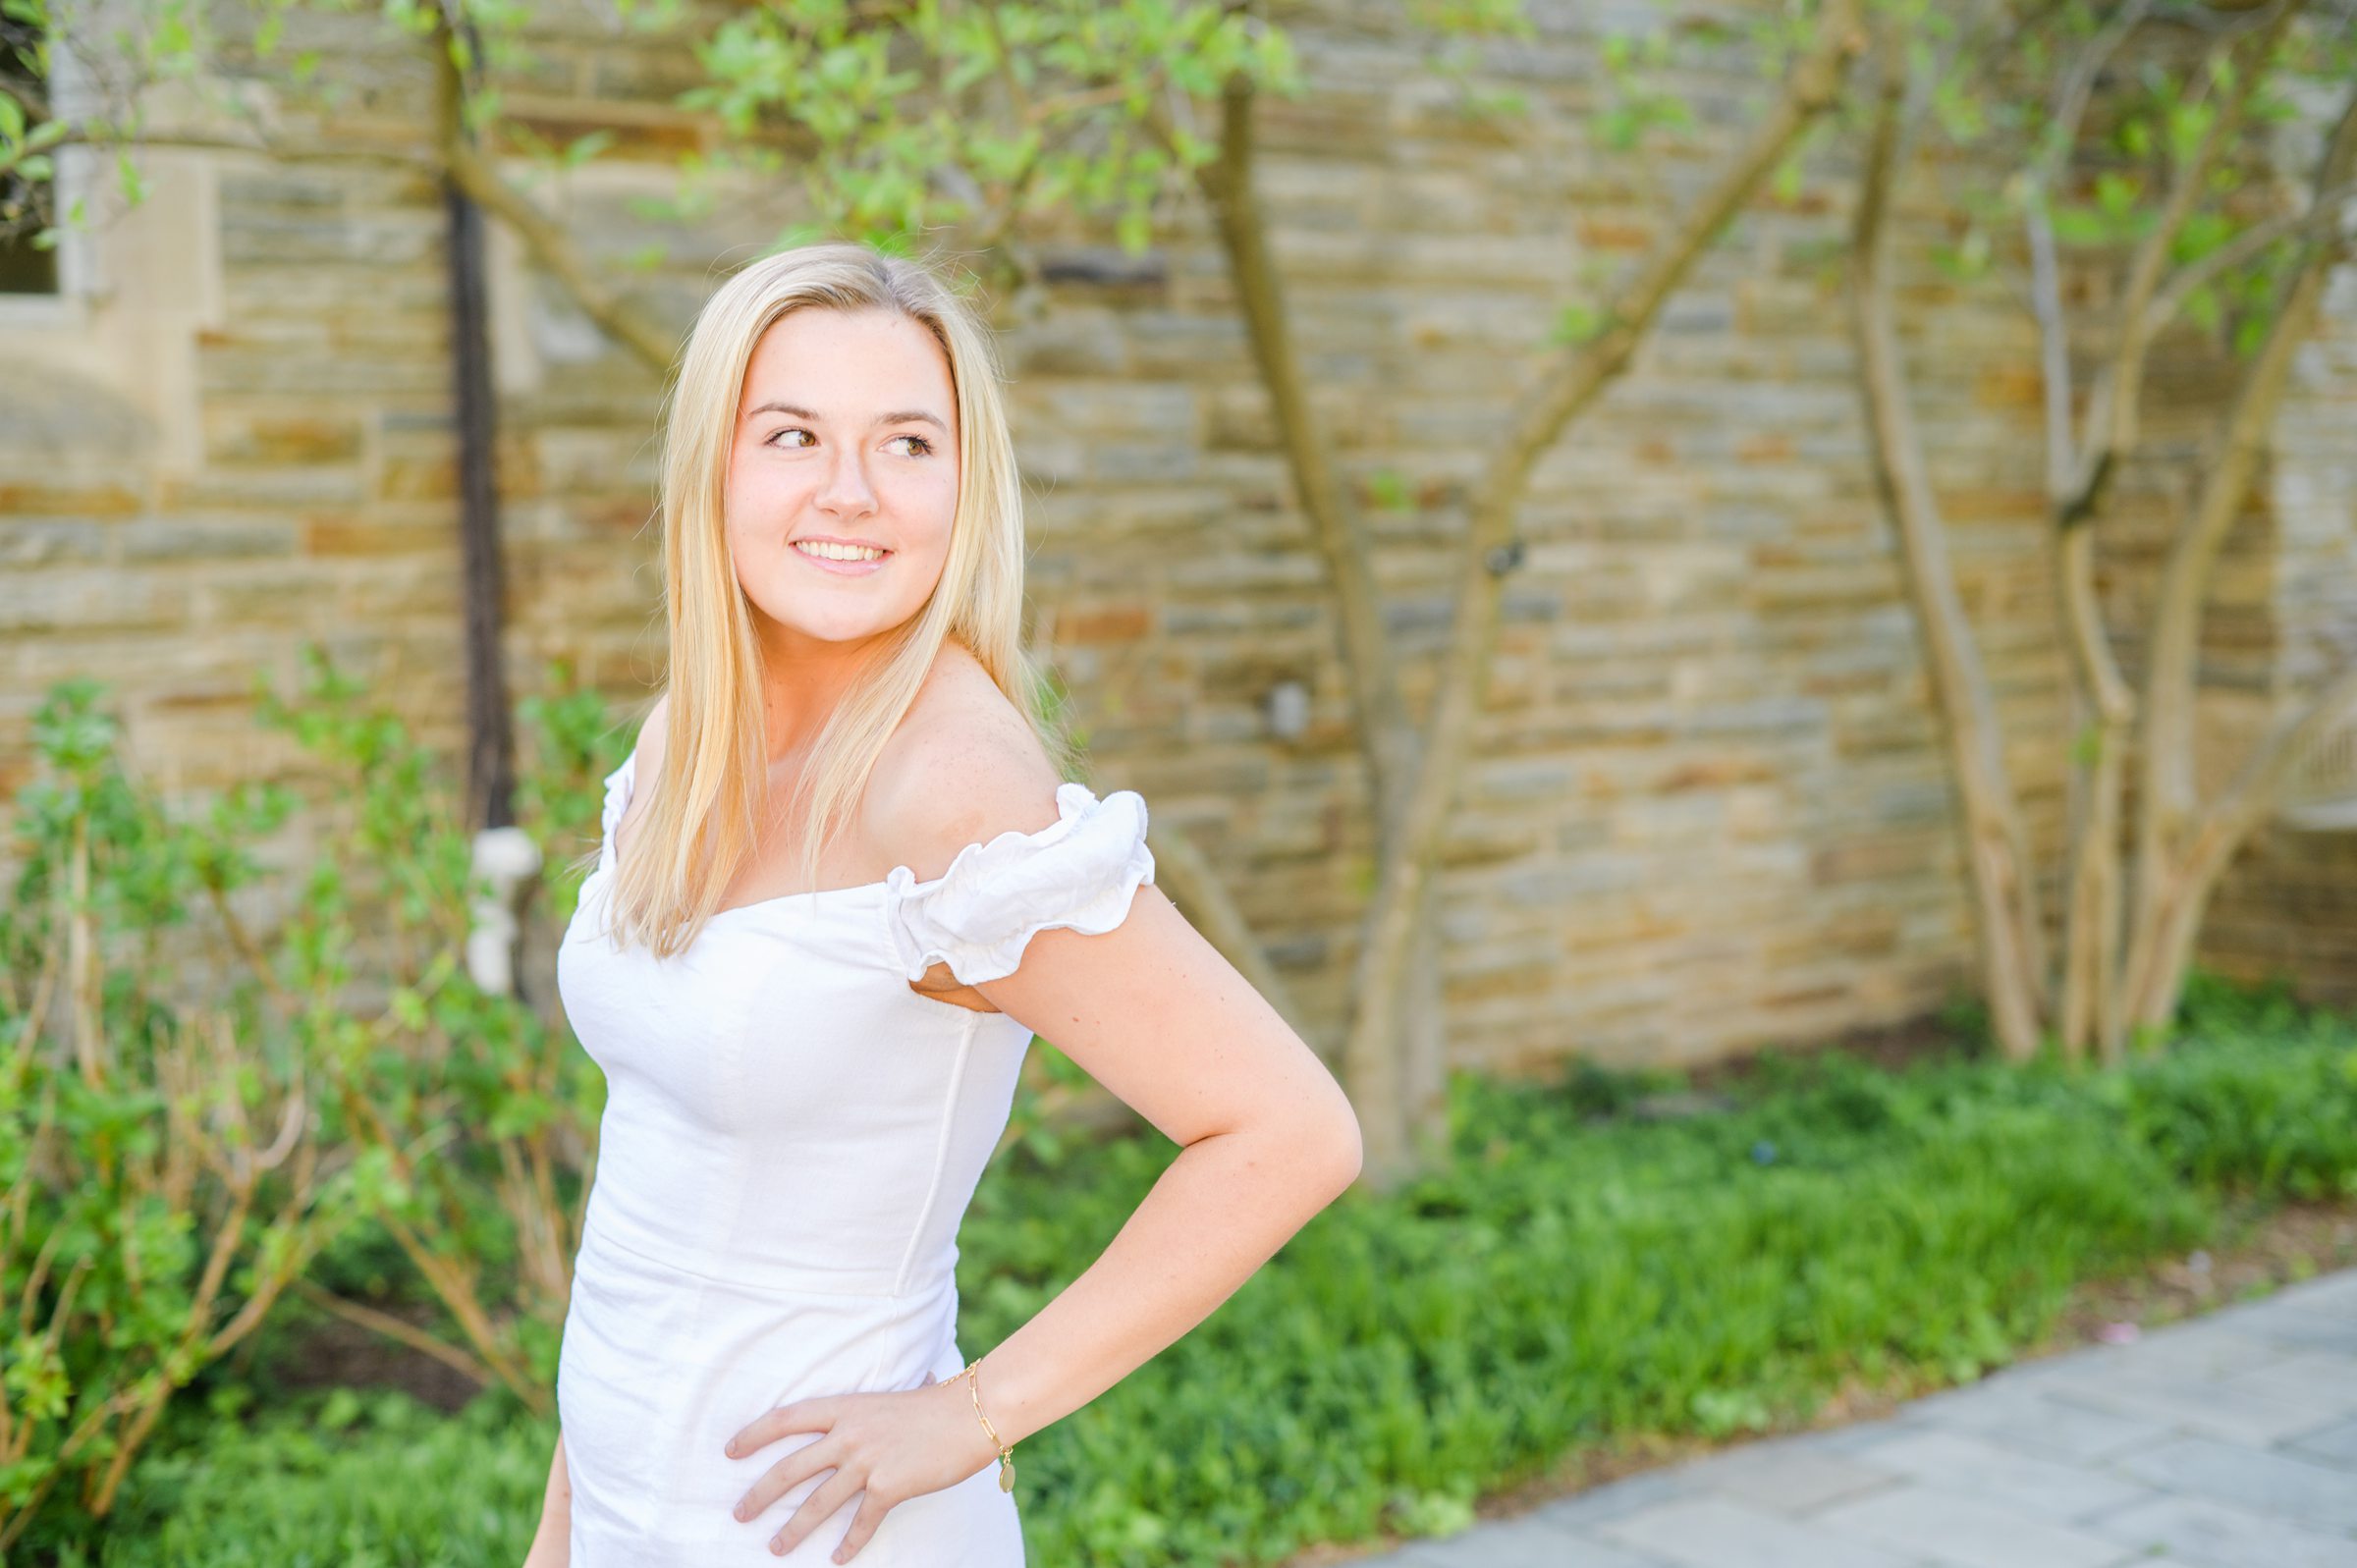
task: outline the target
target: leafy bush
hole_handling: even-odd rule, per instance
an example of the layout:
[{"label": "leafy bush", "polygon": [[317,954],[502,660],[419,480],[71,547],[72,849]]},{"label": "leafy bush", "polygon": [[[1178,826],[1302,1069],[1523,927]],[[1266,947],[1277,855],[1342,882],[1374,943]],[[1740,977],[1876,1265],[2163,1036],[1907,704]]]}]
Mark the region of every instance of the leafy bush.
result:
[{"label": "leafy bush", "polygon": [[[33,721],[38,776],[18,795],[8,826],[13,878],[0,913],[0,1294],[18,1325],[0,1368],[0,1556],[63,1496],[82,1526],[109,1516],[129,1468],[179,1393],[254,1334],[289,1290],[369,1322],[391,1323],[302,1277],[307,1265],[351,1241],[363,1216],[443,1301],[481,1379],[546,1411],[599,1095],[597,1076],[553,1016],[473,986],[462,961],[472,911],[471,840],[430,756],[314,651],[293,703],[260,689],[260,713],[329,764],[329,817],[345,826],[306,866],[278,925],[252,930],[237,895],[264,880],[252,843],[288,820],[294,796],[279,784],[239,784],[205,811],[177,816],[132,772],[94,682],[60,683]],[[543,763],[517,790],[525,825],[544,842],[594,841],[596,745],[612,728],[596,696],[563,690],[524,706]],[[548,902],[569,912],[582,868],[544,855]]]},{"label": "leafy bush", "polygon": [[[1469,1518],[1472,1500],[1588,1447],[1640,1433],[1730,1433],[1806,1418],[1828,1394],[1858,1379],[1901,1394],[1974,1378],[2047,1332],[2072,1285],[2210,1239],[2226,1199],[2357,1193],[2357,1026],[2202,988],[2173,1053],[2108,1072],[1955,1057],[1890,1074],[1841,1056],[1764,1060],[1722,1113],[1659,1120],[1629,1080],[1582,1068],[1553,1087],[1453,1080],[1454,1168],[1379,1199],[1355,1192],[1319,1217],[1207,1322],[1100,1398],[1026,1441],[1022,1502],[1030,1556],[1063,1565],[1277,1561],[1314,1541],[1453,1530]],[[257,1427],[217,1461],[194,1445],[138,1469],[126,1507],[156,1526],[107,1542],[110,1568],[302,1562],[306,1542],[340,1560],[392,1564],[519,1561],[537,1515],[552,1429],[472,1410],[458,1424],[390,1425],[323,1449],[296,1427]],[[1062,1149],[1047,1162],[1018,1148],[991,1169],[961,1235],[961,1341],[970,1353],[1002,1340],[1096,1256],[1169,1162],[1170,1145],[1151,1135]]]},{"label": "leafy bush", "polygon": [[127,1498],[103,1543],[82,1540],[54,1549],[56,1568],[82,1568],[137,1552],[140,1561],[246,1568],[384,1568],[403,1563],[434,1563],[459,1568],[509,1568],[521,1561],[534,1530],[549,1460],[548,1436],[502,1392],[486,1395],[453,1418],[397,1393],[337,1390],[268,1411],[248,1425],[220,1417],[186,1443],[154,1454],[138,1468],[137,1493]]},{"label": "leafy bush", "polygon": [[0,920],[0,1297],[16,1322],[0,1379],[0,1557],[62,1492],[87,1517],[102,1518],[177,1389],[250,1334],[311,1255],[355,1211],[360,1176],[349,1161],[322,1157],[313,1097],[319,1078],[303,1034],[247,988],[196,1004],[176,994],[164,938],[254,875],[244,840],[282,819],[287,801],[268,790],[235,790],[202,821],[174,822],[125,774],[94,685],[73,681],[52,692],[31,727],[40,772],[17,796],[10,846],[17,870]]},{"label": "leafy bush", "polygon": [[[332,1085],[331,1137],[385,1172],[371,1188],[367,1219],[387,1232],[444,1309],[456,1339],[442,1354],[546,1415],[553,1412],[553,1376],[603,1098],[602,1077],[574,1041],[553,996],[535,1001],[476,986],[465,961],[480,883],[472,871],[473,839],[446,769],[391,710],[367,704],[365,686],[309,650],[296,702],[261,693],[263,721],[287,731],[323,763],[334,789],[326,810],[344,829],[308,870],[302,900],[315,936],[305,980],[339,998],[353,991],[374,997],[373,1017],[337,1016],[316,1041]],[[516,790],[520,824],[541,848],[541,892],[554,921],[571,917],[583,871],[553,846],[595,837],[597,777],[610,763],[596,748],[612,727],[594,693],[565,692],[524,705],[523,718],[538,730],[537,762]],[[314,1288],[310,1299],[374,1324],[370,1311]]]}]

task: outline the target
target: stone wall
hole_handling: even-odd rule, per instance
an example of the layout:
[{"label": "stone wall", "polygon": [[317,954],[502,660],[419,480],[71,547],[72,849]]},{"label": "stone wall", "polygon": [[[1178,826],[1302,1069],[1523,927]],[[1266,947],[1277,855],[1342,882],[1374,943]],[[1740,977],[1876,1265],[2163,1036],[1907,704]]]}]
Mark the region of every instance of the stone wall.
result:
[{"label": "stone wall", "polygon": [[[1512,1069],[1577,1051],[1606,1059],[1697,1060],[1921,1014],[1970,985],[1973,943],[1928,683],[1867,467],[1836,262],[1856,168],[1837,144],[1813,154],[1795,194],[1758,201],[1679,294],[1628,375],[1537,469],[1490,699],[1449,850],[1442,966],[1457,1062]],[[52,679],[83,672],[113,682],[140,752],[194,787],[297,762],[246,719],[249,676],[314,639],[383,677],[426,734],[455,751],[463,722],[453,434],[439,191],[413,169],[204,156],[180,210],[109,238],[149,276],[98,308],[13,324],[1,372],[0,789],[24,772],[24,717]],[[1070,681],[1103,786],[1133,786],[1209,849],[1328,1044],[1341,1020],[1368,870],[1364,782],[1349,735],[1320,559],[1295,509],[1205,215],[1177,204],[1149,257],[1124,259],[1081,232],[1040,237],[1051,282],[1001,325],[1030,513],[1035,631]],[[1341,471],[1365,505],[1396,472],[1414,504],[1378,516],[1381,575],[1420,706],[1447,629],[1446,570],[1470,478],[1508,423],[1567,291],[1627,264],[1731,150],[1770,90],[1741,45],[1679,52],[1698,129],[1606,156],[1589,141],[1597,28],[1659,26],[1652,7],[1535,6],[1542,37],[1497,52],[1494,69],[1532,94],[1532,120],[1506,133],[1465,120],[1386,12],[1335,3],[1297,17],[1310,92],[1263,108],[1264,190],[1307,365]],[[621,699],[650,694],[662,654],[652,486],[657,385],[496,235],[493,250],[511,678],[521,693],[559,656]],[[2016,779],[2046,861],[2059,840],[2065,730],[2043,533],[2032,325],[1998,284],[1957,286],[1932,267],[1961,170],[1926,168],[1903,191],[1895,232],[1912,358],[1965,594],[2004,711]],[[551,131],[619,130],[614,157],[535,191],[609,268],[664,233],[630,208],[694,125],[666,104],[692,70],[681,50],[552,27],[508,102]],[[430,100],[430,74],[363,19],[303,18],[284,47],[321,49],[324,79],[352,85],[337,135],[414,146]],[[715,277],[794,215],[784,189],[727,206],[633,287],[683,328]],[[1290,678],[1314,693],[1307,732],[1279,740],[1261,718],[1270,687]],[[1766,8],[1728,0],[1700,8],[1741,24]],[[186,374],[158,384],[140,368],[178,355]]]},{"label": "stone wall", "polygon": [[[2343,266],[2328,296],[2325,326],[2299,355],[2275,436],[2268,488],[2276,540],[2267,584],[2278,640],[2261,716],[2272,721],[2294,711],[2331,674],[2357,660],[2357,268]],[[2357,776],[2343,780],[2350,810],[2273,821],[2255,837],[2221,886],[2201,941],[2201,960],[2223,974],[2246,980],[2282,980],[2309,1000],[2357,1005]]]}]

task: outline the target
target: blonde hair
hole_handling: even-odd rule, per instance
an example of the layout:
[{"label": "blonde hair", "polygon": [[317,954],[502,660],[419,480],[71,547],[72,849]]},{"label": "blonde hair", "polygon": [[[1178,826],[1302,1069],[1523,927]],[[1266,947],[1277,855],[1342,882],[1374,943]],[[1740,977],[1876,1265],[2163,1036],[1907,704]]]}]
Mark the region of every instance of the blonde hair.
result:
[{"label": "blonde hair", "polygon": [[737,577],[724,526],[725,490],[746,367],[764,331],[790,312],[805,308],[895,311],[927,328],[945,351],[955,393],[959,467],[950,548],[936,588],[821,726],[790,805],[800,812],[803,882],[814,882],[818,854],[849,823],[874,765],[951,637],[971,652],[1064,768],[1070,752],[1044,711],[1039,676],[1020,641],[1024,560],[1022,500],[995,353],[985,326],[950,284],[924,263],[850,243],[820,243],[770,254],[738,271],[703,304],[687,340],[663,419],[661,507],[669,644],[669,691],[661,779],[636,782],[653,792],[630,833],[630,856],[615,866],[609,902],[613,937],[668,956],[685,947],[720,905],[729,883],[755,852],[769,789],[760,646],[750,606]]}]

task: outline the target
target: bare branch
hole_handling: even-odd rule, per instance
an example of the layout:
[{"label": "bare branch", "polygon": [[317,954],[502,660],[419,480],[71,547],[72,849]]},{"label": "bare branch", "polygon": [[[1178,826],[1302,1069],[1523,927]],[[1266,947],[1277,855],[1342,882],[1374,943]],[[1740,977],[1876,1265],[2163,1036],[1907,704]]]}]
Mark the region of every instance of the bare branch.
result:
[{"label": "bare branch", "polygon": [[2323,684],[2307,703],[2276,725],[2256,748],[2219,798],[2205,811],[2187,870],[2196,878],[2209,883],[2221,874],[2245,838],[2275,807],[2295,764],[2330,731],[2357,712],[2357,665],[2350,665]]},{"label": "bare branch", "polygon": [[557,279],[582,311],[650,368],[667,378],[675,367],[680,336],[654,319],[592,271],[570,236],[553,220],[497,175],[488,162],[472,149],[461,146],[446,150],[447,173],[473,201],[509,225],[534,259]]},{"label": "bare branch", "polygon": [[299,1278],[292,1283],[295,1293],[314,1306],[376,1332],[439,1361],[486,1388],[498,1380],[492,1371],[473,1357],[397,1317],[336,1295],[307,1279]]},{"label": "bare branch", "polygon": [[[2194,807],[2192,744],[2194,669],[2209,575],[2216,557],[2242,511],[2296,351],[2310,335],[2324,290],[2328,258],[2339,249],[2335,239],[2310,234],[2285,284],[2271,326],[2238,388],[2216,453],[2194,504],[2187,510],[2165,564],[2156,601],[2146,691],[2147,731],[2143,762],[2145,815],[2139,855],[2148,872],[2155,875],[2169,842],[2189,827]],[[2357,163],[2357,93],[2352,93],[2328,140],[2313,186],[2319,192],[2340,189]]]},{"label": "bare branch", "polygon": [[[2096,443],[2110,450],[2100,459],[2091,458],[2091,474],[2111,472],[2136,444],[2146,355],[2151,340],[2146,317],[2170,252],[2199,204],[2212,165],[2239,133],[2253,92],[2265,74],[2264,67],[2303,0],[2279,0],[2258,31],[2250,59],[2235,71],[2224,101],[2214,115],[2194,150],[2177,171],[2158,221],[2135,254],[2122,295],[2112,371],[2110,432]],[[2214,54],[2222,59],[2239,39],[2230,34],[2215,46]],[[2205,84],[2216,77],[2213,69],[2201,74]]]},{"label": "bare branch", "polygon": [[2251,227],[2223,245],[2181,268],[2153,298],[2146,311],[2144,332],[2154,338],[2171,321],[2193,292],[2252,260],[2277,242],[2340,220],[2343,206],[2357,197],[2357,182],[2336,187],[2300,212],[2282,214]]},{"label": "bare branch", "polygon": [[434,169],[439,163],[430,151],[394,146],[280,141],[265,137],[241,137],[191,132],[139,133],[129,135],[117,128],[99,123],[77,123],[44,146],[24,148],[0,160],[0,175],[8,174],[26,153],[59,147],[81,147],[131,152],[148,148],[241,153],[286,163],[371,163],[410,169]]},{"label": "bare branch", "polygon": [[1884,80],[1853,224],[1849,297],[1876,479],[1893,528],[1934,692],[1945,726],[1952,775],[1961,806],[1963,845],[1994,1023],[2006,1055],[2019,1060],[2036,1052],[2046,1008],[2044,959],[2026,834],[2005,764],[1994,699],[1957,587],[1900,352],[1887,271],[1889,214],[1904,146],[1903,51],[1887,34],[1880,52]]},{"label": "bare branch", "polygon": [[2033,165],[2024,217],[2032,262],[2031,305],[2041,336],[2050,500],[2061,498],[2072,488],[2079,464],[2077,439],[2072,427],[2073,393],[2067,329],[2060,297],[2059,270],[2050,203],[2052,191],[2069,162],[2092,89],[2104,67],[2149,12],[2151,0],[2129,0],[2080,54],[2056,94],[2045,149]]},{"label": "bare branch", "polygon": [[[1600,335],[1566,349],[1549,369],[1475,488],[1458,562],[1454,619],[1409,800],[1394,850],[1383,858],[1367,934],[1353,970],[1357,1004],[1343,1057],[1352,1082],[1370,1086],[1372,1104],[1385,1104],[1401,1065],[1389,1055],[1416,925],[1485,693],[1506,577],[1520,555],[1512,545],[1516,518],[1533,467],[1576,414],[1623,370],[1662,307],[1706,250],[1779,166],[1802,133],[1835,102],[1849,59],[1865,45],[1859,0],[1826,0],[1808,49],[1793,65],[1781,93],[1700,200],[1672,226],[1611,303]],[[1369,1159],[1378,1167],[1397,1155],[1397,1128],[1369,1129]]]},{"label": "bare branch", "polygon": [[[1369,758],[1379,842],[1389,842],[1397,830],[1413,757],[1412,725],[1399,688],[1396,657],[1385,630],[1369,541],[1345,505],[1298,365],[1283,284],[1270,249],[1266,222],[1254,183],[1253,84],[1239,75],[1223,91],[1221,135],[1217,156],[1195,169],[1196,180],[1213,211],[1235,283],[1239,305],[1301,507],[1324,555],[1336,593],[1342,663]],[[1178,156],[1178,136],[1159,98],[1151,98],[1144,124],[1175,159]]]}]

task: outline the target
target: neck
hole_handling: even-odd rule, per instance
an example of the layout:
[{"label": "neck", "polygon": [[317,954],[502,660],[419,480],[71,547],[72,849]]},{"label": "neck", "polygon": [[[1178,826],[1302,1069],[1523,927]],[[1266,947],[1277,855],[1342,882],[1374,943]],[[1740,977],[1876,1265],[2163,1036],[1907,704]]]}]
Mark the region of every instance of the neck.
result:
[{"label": "neck", "polygon": [[885,650],[896,628],[846,641],[826,640],[765,619],[760,633],[763,662],[763,705],[767,757],[772,764],[804,751],[842,699],[861,681]]}]

